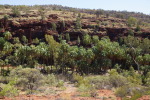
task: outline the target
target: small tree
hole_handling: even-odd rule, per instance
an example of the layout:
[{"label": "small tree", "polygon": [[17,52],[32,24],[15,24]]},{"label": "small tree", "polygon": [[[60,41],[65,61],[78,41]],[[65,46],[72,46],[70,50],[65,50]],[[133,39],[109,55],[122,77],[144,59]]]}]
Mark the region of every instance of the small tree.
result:
[{"label": "small tree", "polygon": [[15,17],[19,17],[21,15],[19,9],[17,7],[13,7],[12,10],[12,16]]},{"label": "small tree", "polygon": [[134,33],[132,29],[131,28],[128,32],[129,35],[134,36]]},{"label": "small tree", "polygon": [[66,35],[66,40],[69,41],[70,41],[70,36],[68,32]]},{"label": "small tree", "polygon": [[96,44],[99,42],[99,37],[97,36],[93,36],[92,39],[93,39],[93,43]]},{"label": "small tree", "polygon": [[13,77],[12,79],[16,78],[17,80],[16,79],[16,84],[17,86],[22,88],[22,90],[29,90],[29,94],[33,93],[33,91],[37,89],[37,87],[41,86],[43,83],[42,78],[43,80],[43,75],[41,74],[39,70],[31,68],[23,68],[19,67],[15,69],[10,72],[10,76]]},{"label": "small tree", "polygon": [[45,18],[45,10],[42,6],[38,11],[41,17],[41,20],[44,20]]},{"label": "small tree", "polygon": [[129,17],[127,21],[127,23],[129,27],[133,27],[137,25],[137,19],[133,17]]},{"label": "small tree", "polygon": [[55,31],[56,31],[57,27],[58,26],[54,23],[52,23],[52,30]]},{"label": "small tree", "polygon": [[27,40],[26,36],[23,35],[21,40],[25,43],[29,42],[28,41],[28,38]]},{"label": "small tree", "polygon": [[92,40],[90,35],[86,34],[83,36],[83,42],[86,46],[87,45],[91,44]]},{"label": "small tree", "polygon": [[78,45],[79,45],[81,41],[79,36],[78,35],[77,41]]},{"label": "small tree", "polygon": [[2,18],[6,21],[7,21],[9,17],[6,15]]},{"label": "small tree", "polygon": [[81,13],[78,13],[78,17],[81,18]]},{"label": "small tree", "polygon": [[95,13],[97,18],[99,18],[99,16],[104,14],[104,11],[102,10],[96,10],[96,12]]},{"label": "small tree", "polygon": [[20,41],[18,37],[14,37],[13,39],[13,43],[20,43]]},{"label": "small tree", "polygon": [[6,40],[10,40],[12,37],[11,33],[8,31],[4,33],[4,37]]},{"label": "small tree", "polygon": [[39,39],[37,38],[35,39],[33,39],[33,43],[38,44],[39,43]]},{"label": "small tree", "polygon": [[138,24],[135,30],[137,32],[139,32],[141,29],[139,25]]},{"label": "small tree", "polygon": [[0,50],[2,50],[6,41],[5,40],[3,37],[0,37]]},{"label": "small tree", "polygon": [[62,41],[63,39],[63,35],[61,33],[59,36],[59,40]]},{"label": "small tree", "polygon": [[65,28],[65,22],[66,21],[62,20],[62,25],[64,31]]},{"label": "small tree", "polygon": [[78,16],[76,20],[76,24],[75,28],[77,29],[81,29],[82,26],[81,21],[81,20]]}]

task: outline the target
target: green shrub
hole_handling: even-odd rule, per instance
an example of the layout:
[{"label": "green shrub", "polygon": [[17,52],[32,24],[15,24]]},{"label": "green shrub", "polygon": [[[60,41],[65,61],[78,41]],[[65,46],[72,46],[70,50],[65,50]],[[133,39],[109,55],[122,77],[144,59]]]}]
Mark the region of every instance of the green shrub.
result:
[{"label": "green shrub", "polygon": [[64,82],[65,81],[61,80],[57,83],[57,87],[63,87],[64,86]]},{"label": "green shrub", "polygon": [[118,87],[123,86],[127,84],[128,84],[128,82],[126,78],[120,75],[114,75],[110,76],[109,80],[113,88],[114,87]]},{"label": "green shrub", "polygon": [[139,92],[135,93],[134,94],[130,99],[132,100],[136,100],[140,98],[141,96],[142,98],[142,93],[137,93]]},{"label": "green shrub", "polygon": [[45,83],[51,86],[56,86],[57,85],[57,81],[55,75],[53,74],[47,74],[49,75],[45,76]]},{"label": "green shrub", "polygon": [[19,67],[15,69],[10,72],[10,76],[12,79],[16,78],[16,83],[17,87],[21,88],[21,90],[29,90],[31,94],[34,90],[38,89],[36,88],[44,84],[44,79],[43,81],[44,76],[41,74],[39,70],[30,68],[23,68]]},{"label": "green shrub", "polygon": [[57,30],[57,27],[56,23],[52,23],[52,30],[55,31]]},{"label": "green shrub", "polygon": [[[136,98],[136,94],[139,95],[137,94],[142,94],[146,91],[145,90],[143,87],[133,84],[127,84],[129,85],[125,85],[121,87],[117,88],[116,92],[115,93],[116,95],[120,97],[133,96],[134,97],[135,96]],[[131,98],[131,100],[132,100],[132,99]]]},{"label": "green shrub", "polygon": [[34,38],[36,39],[33,39],[32,43],[39,44],[39,42],[40,42],[38,38]]},{"label": "green shrub", "polygon": [[134,84],[141,85],[142,83],[142,78],[141,74],[137,73],[134,69],[133,67],[130,67],[129,71],[127,70],[122,70],[124,71],[120,74],[125,77],[126,77],[128,81]]},{"label": "green shrub", "polygon": [[95,87],[97,89],[110,89],[111,87],[110,83],[109,78],[108,76],[96,76],[92,77],[87,77],[87,80],[89,80],[89,83]]},{"label": "green shrub", "polygon": [[90,81],[88,82],[93,85],[96,89],[111,89],[115,87],[115,88],[118,87],[128,84],[128,82],[126,78],[118,74],[117,73],[117,72],[113,70],[111,73],[111,75],[107,76],[106,75],[102,76],[99,76],[89,77],[86,79]]},{"label": "green shrub", "polygon": [[8,31],[4,32],[6,33],[3,33],[4,37],[6,40],[10,40],[12,38],[12,34]]},{"label": "green shrub", "polygon": [[136,32],[141,31],[141,29],[139,25],[138,24],[135,30]]},{"label": "green shrub", "polygon": [[16,96],[20,93],[19,92],[15,86],[14,87],[15,81],[11,81],[7,84],[2,85],[4,86],[0,85],[0,86],[2,89],[0,92],[0,97],[5,97],[3,96],[11,97]]},{"label": "green shrub", "polygon": [[148,72],[144,78],[145,84],[146,86],[150,87],[150,72]]},{"label": "green shrub", "polygon": [[111,82],[112,87],[119,87],[127,84],[128,82],[126,78],[118,74],[117,70],[116,69],[112,69],[109,73],[110,74],[109,78],[110,84]]},{"label": "green shrub", "polygon": [[21,14],[18,8],[17,7],[13,7],[12,10],[12,16],[15,17],[19,17]]},{"label": "green shrub", "polygon": [[111,69],[109,72],[110,76],[113,75],[118,75],[118,73],[116,69]]},{"label": "green shrub", "polygon": [[92,89],[92,87],[90,85],[80,84],[78,88],[79,93],[80,92],[85,92],[93,90]]},{"label": "green shrub", "polygon": [[90,85],[88,79],[87,79],[82,76],[78,74],[74,74],[73,77],[72,81],[76,84],[77,88],[78,87],[83,84],[86,86]]}]

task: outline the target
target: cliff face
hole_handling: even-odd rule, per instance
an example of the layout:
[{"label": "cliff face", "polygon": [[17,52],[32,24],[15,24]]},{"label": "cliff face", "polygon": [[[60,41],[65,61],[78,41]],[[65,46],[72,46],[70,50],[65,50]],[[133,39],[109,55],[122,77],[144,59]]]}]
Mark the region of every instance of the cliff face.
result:
[{"label": "cliff face", "polygon": [[[73,31],[75,30],[71,27],[75,25],[75,22],[73,21],[66,21],[65,24],[65,28],[63,28],[62,21],[59,21],[54,15],[55,19],[43,20],[45,21],[37,20],[25,20],[13,21],[2,19],[0,21],[0,26],[2,29],[0,31],[0,35],[2,35],[2,33],[6,31],[10,31],[12,33],[13,37],[22,37],[22,35],[25,35],[28,39],[30,42],[35,38],[40,38],[38,39],[44,38],[45,33],[46,34],[53,35],[56,40],[57,40],[58,35],[62,33],[69,33],[70,35],[71,41],[76,40],[79,35],[80,37],[84,34],[83,33],[82,31]],[[96,35],[100,37],[107,36],[109,36],[111,40],[115,40],[119,37],[127,36],[128,34],[128,28],[122,28],[102,27],[98,27],[97,31],[93,31],[89,34],[92,35]],[[150,38],[150,32],[143,30],[142,30],[140,34],[136,33],[134,33],[136,37],[137,36],[143,38]],[[93,27],[87,23],[82,23],[82,28],[85,29],[92,29]],[[55,23],[57,27],[56,30],[52,30],[52,23]],[[106,33],[103,33],[104,32]]]}]

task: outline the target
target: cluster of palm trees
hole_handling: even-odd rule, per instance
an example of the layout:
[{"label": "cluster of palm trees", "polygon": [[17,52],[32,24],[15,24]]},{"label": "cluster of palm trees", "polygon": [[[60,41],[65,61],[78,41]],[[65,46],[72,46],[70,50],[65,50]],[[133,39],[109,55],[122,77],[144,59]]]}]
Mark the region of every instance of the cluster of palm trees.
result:
[{"label": "cluster of palm trees", "polygon": [[[90,74],[88,73],[98,74],[102,72],[106,72],[109,68],[110,69],[114,68],[117,63],[119,65],[121,69],[127,69],[131,66],[132,66],[139,71],[144,70],[144,72],[148,72],[150,69],[150,49],[148,46],[150,46],[150,40],[148,39],[143,39],[143,40],[133,37],[129,36],[125,38],[123,43],[116,42],[112,42],[109,38],[102,38],[101,40],[97,37],[89,38],[91,37],[87,35],[83,37],[83,41],[81,42],[85,42],[85,47],[83,46],[71,46],[65,42],[67,41],[65,40],[61,40],[60,43],[56,42],[53,37],[49,35],[45,35],[45,42],[39,42],[41,43],[35,45],[31,44],[32,45],[18,43],[14,44],[10,43],[6,39],[4,43],[0,38],[0,47],[4,47],[0,50],[0,56],[1,60],[0,62],[0,66],[9,65],[16,66],[20,65],[33,68],[37,66],[37,64],[40,65],[44,66],[43,69],[47,72],[54,72],[58,73],[60,72],[64,74],[69,72],[70,71],[72,73],[77,72],[81,74]],[[86,47],[87,44],[92,44],[91,48]],[[143,46],[146,44],[147,46]]]}]

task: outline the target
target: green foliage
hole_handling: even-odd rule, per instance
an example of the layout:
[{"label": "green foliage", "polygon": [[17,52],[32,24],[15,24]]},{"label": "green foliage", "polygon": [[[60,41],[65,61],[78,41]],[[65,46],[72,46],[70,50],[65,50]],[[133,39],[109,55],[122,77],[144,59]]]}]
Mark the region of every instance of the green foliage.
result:
[{"label": "green foliage", "polygon": [[134,36],[134,33],[132,29],[131,28],[128,32],[129,35]]},{"label": "green foliage", "polygon": [[14,37],[13,39],[13,43],[18,44],[16,43],[20,43],[20,41],[18,37]]},{"label": "green foliage", "polygon": [[81,18],[81,13],[78,13],[78,17]]},{"label": "green foliage", "polygon": [[10,40],[12,37],[11,33],[8,31],[4,33],[3,32],[4,37],[6,40]]},{"label": "green foliage", "polygon": [[120,73],[122,71],[121,66],[122,65],[115,64],[114,68],[115,68],[118,73]]},{"label": "green foliage", "polygon": [[26,36],[23,35],[21,39],[23,42],[23,43],[27,43],[28,42],[28,38],[27,40]]},{"label": "green foliage", "polygon": [[3,37],[0,37],[0,50],[2,50],[6,41],[5,40]]},{"label": "green foliage", "polygon": [[62,20],[62,26],[64,30],[66,25],[64,20]]},{"label": "green foliage", "polygon": [[137,25],[137,19],[133,17],[129,17],[127,21],[127,23],[129,27],[133,27]]},{"label": "green foliage", "polygon": [[142,76],[140,74],[136,73],[133,67],[130,67],[129,71],[125,71],[121,74],[126,77],[128,81],[134,84],[141,85],[142,83]]},{"label": "green foliage", "polygon": [[40,70],[29,68],[23,68],[19,67],[15,69],[10,72],[10,76],[13,78],[11,79],[16,78],[16,86],[21,88],[23,90],[29,90],[31,94],[32,92],[33,94],[34,89],[35,91],[37,87],[45,83],[44,82],[42,79],[43,79],[43,75],[38,71]]},{"label": "green foliage", "polygon": [[12,10],[13,17],[19,17],[21,15],[19,9],[17,7],[13,7]]},{"label": "green foliage", "polygon": [[143,55],[138,56],[136,59],[140,64],[145,65],[149,65],[150,63],[150,54],[144,54],[146,55],[141,56]]},{"label": "green foliage", "polygon": [[58,81],[58,82],[56,86],[59,87],[63,87],[64,86],[64,82],[65,81],[62,80]]},{"label": "green foliage", "polygon": [[79,45],[81,41],[79,36],[78,35],[77,42]]},{"label": "green foliage", "polygon": [[92,39],[93,43],[96,44],[99,42],[99,37],[97,36],[93,36]]},{"label": "green foliage", "polygon": [[75,29],[81,29],[82,28],[81,19],[78,17],[77,16],[76,22]]},{"label": "green foliage", "polygon": [[6,21],[10,18],[8,17],[10,16],[4,15],[3,19]]},{"label": "green foliage", "polygon": [[110,89],[115,88],[126,85],[127,83],[128,85],[128,82],[126,78],[120,75],[115,71],[111,72],[112,74],[108,76],[99,76],[87,77],[87,80],[89,80],[89,83],[93,85],[96,89]]},{"label": "green foliage", "polygon": [[141,31],[141,29],[139,25],[138,24],[135,30],[137,32]]},{"label": "green foliage", "polygon": [[39,44],[39,42],[40,42],[38,38],[34,38],[36,39],[33,39],[32,43]]},{"label": "green foliage", "polygon": [[97,18],[99,18],[100,15],[103,15],[104,11],[102,10],[96,10],[96,12],[95,13]]},{"label": "green foliage", "polygon": [[84,84],[80,84],[78,88],[78,91],[81,92],[86,92],[91,91],[91,86],[90,85],[88,86]]},{"label": "green foliage", "polygon": [[112,75],[118,75],[118,73],[116,69],[111,69],[111,71],[109,71],[109,74]]},{"label": "green foliage", "polygon": [[55,31],[57,30],[57,27],[56,23],[52,23],[52,30]]},{"label": "green foliage", "polygon": [[[16,96],[20,93],[19,92],[15,86],[13,85],[15,85],[15,81],[10,81],[9,83],[3,86],[1,91],[0,92],[0,97],[5,97],[3,96],[11,97]],[[1,86],[0,85],[0,87],[1,87]]]},{"label": "green foliage", "polygon": [[44,81],[45,79],[45,84],[47,84],[51,86],[56,86],[57,84],[58,83],[56,78],[54,74],[49,74],[43,77],[45,77]]},{"label": "green foliage", "polygon": [[42,7],[38,10],[38,12],[40,15],[41,16],[41,20],[44,20],[45,18],[45,9],[46,8]]},{"label": "green foliage", "polygon": [[143,96],[144,95],[146,95],[147,91],[148,90],[143,87],[133,84],[130,84],[120,87],[117,89],[116,90],[115,94],[120,97],[121,97],[125,98],[122,100],[129,100],[125,97],[127,96],[131,96],[130,100],[136,100]]},{"label": "green foliage", "polygon": [[70,41],[70,37],[69,33],[66,33],[66,40],[69,41]]},{"label": "green foliage", "polygon": [[148,72],[145,77],[144,82],[145,80],[145,85],[149,87],[150,87],[150,72]]},{"label": "green foliage", "polygon": [[86,34],[83,36],[83,43],[86,45],[88,45],[92,43],[92,40],[90,35]]}]

